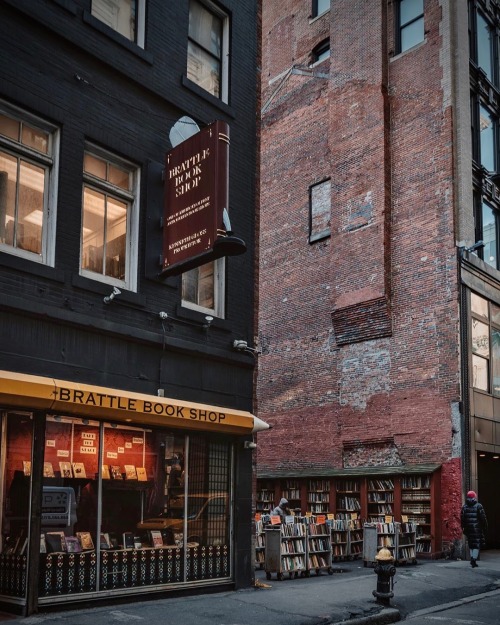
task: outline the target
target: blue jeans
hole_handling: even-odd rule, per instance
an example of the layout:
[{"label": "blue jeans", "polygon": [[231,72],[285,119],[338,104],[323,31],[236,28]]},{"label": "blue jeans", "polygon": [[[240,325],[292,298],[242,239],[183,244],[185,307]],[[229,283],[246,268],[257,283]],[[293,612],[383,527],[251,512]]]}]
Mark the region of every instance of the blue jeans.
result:
[{"label": "blue jeans", "polygon": [[473,549],[470,549],[470,554],[472,559],[477,560],[479,556],[479,551],[481,551],[477,548]]}]

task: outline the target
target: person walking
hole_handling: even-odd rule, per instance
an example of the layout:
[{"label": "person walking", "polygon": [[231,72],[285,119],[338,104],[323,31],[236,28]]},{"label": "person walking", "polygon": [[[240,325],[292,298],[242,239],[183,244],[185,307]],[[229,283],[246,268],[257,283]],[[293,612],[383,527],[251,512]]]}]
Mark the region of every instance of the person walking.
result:
[{"label": "person walking", "polygon": [[477,560],[479,556],[480,549],[484,544],[485,539],[484,535],[488,527],[486,514],[484,508],[478,501],[476,492],[471,490],[467,494],[466,502],[461,509],[461,524],[462,530],[467,539],[471,556],[470,563],[473,568],[477,567]]}]

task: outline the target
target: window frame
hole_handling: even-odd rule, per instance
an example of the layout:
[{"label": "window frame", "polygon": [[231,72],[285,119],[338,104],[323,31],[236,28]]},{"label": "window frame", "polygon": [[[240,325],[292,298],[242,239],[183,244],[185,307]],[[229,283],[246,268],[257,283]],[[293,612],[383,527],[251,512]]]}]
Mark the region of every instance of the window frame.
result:
[{"label": "window frame", "polygon": [[[331,52],[330,42],[330,38],[326,38],[316,45],[311,52],[311,61],[308,67],[314,67],[326,61],[330,58]],[[326,56],[326,51],[328,53]]]},{"label": "window frame", "polygon": [[[46,155],[5,136],[0,136],[0,149],[11,155],[17,159],[21,158],[26,162],[31,163],[45,170],[44,182],[42,227],[41,234],[41,254],[9,245],[5,243],[0,243],[0,251],[21,258],[51,267],[55,266],[55,257],[57,214],[60,143],[60,129],[55,125],[20,108],[11,105],[0,99],[0,112],[22,124],[29,125],[48,134],[48,147]],[[19,183],[17,180],[16,187],[16,197]]]},{"label": "window frame", "polygon": [[131,39],[108,24],[100,19],[93,11],[93,5],[96,0],[91,0],[89,13],[93,18],[111,30],[119,36],[143,49],[145,48],[145,24],[146,0],[134,0],[136,3],[136,11],[135,28],[134,39]]},{"label": "window frame", "polygon": [[[188,309],[213,316],[221,319],[225,318],[225,302],[226,280],[226,268],[225,257],[214,260],[214,279],[213,283],[214,297],[214,308],[205,307],[197,303],[183,298],[182,288],[184,277],[188,272],[182,274],[181,279],[181,306]],[[189,271],[199,270],[200,266]]]},{"label": "window frame", "polygon": [[[227,104],[229,103],[229,74],[231,53],[230,46],[230,27],[231,29],[230,15],[210,0],[190,0],[188,10],[190,10],[191,4],[195,3],[202,6],[209,12],[218,17],[222,23],[221,49],[219,61],[220,62],[219,81],[219,95],[213,94],[195,80],[189,77],[187,71],[187,66],[189,62],[189,47],[186,48],[186,75],[191,82],[211,96]],[[189,22],[188,27],[187,42],[190,42],[204,52],[213,58],[218,58],[194,39],[189,32]]]},{"label": "window frame", "polygon": [[[128,193],[119,189],[110,183],[84,171],[82,162],[82,190],[80,236],[79,275],[86,278],[114,286],[120,287],[133,292],[137,291],[139,232],[140,186],[140,167],[128,160],[121,157],[110,151],[90,142],[86,142],[84,153],[102,159],[119,167],[127,169],[132,180],[131,189]],[[83,257],[83,239],[84,203],[85,187],[112,197],[128,204],[127,212],[125,246],[125,276],[123,280],[92,271],[82,267]]]},{"label": "window frame", "polygon": [[[404,0],[399,0],[396,4],[396,17],[395,21],[396,27],[396,44],[397,54],[400,54],[412,49],[425,41],[425,0],[423,0],[423,4],[422,13],[402,25],[401,20],[401,5]],[[411,46],[403,49],[402,44],[402,31],[420,20],[422,20],[423,28],[423,35],[422,40]]]},{"label": "window frame", "polygon": [[[326,178],[309,186],[309,243],[311,244],[331,237],[331,178]],[[328,222],[329,226],[326,228],[321,230],[315,231],[314,227],[313,202],[313,193],[315,188],[329,183],[329,204],[328,211],[329,217]]]},{"label": "window frame", "polygon": [[320,12],[319,11],[318,4],[319,6],[319,0],[312,0],[311,15],[312,18],[315,18],[325,14],[326,13],[330,11],[331,7],[331,0],[328,1],[328,7]]}]

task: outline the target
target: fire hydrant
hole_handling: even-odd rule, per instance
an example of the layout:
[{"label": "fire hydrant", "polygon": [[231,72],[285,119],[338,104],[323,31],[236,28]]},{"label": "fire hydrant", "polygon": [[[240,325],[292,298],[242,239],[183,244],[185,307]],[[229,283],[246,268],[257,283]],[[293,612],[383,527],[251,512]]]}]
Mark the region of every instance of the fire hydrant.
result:
[{"label": "fire hydrant", "polygon": [[374,571],[377,575],[377,589],[373,591],[373,594],[376,598],[378,603],[380,603],[386,606],[390,606],[390,600],[394,595],[392,590],[393,586],[393,578],[396,572],[396,569],[394,565],[394,559],[390,551],[384,547],[378,553],[375,557],[377,563],[374,568]]}]

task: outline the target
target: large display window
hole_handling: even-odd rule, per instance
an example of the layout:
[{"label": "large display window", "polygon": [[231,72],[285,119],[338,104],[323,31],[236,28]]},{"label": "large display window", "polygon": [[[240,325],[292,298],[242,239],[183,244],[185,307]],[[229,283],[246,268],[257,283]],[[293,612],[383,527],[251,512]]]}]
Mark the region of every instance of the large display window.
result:
[{"label": "large display window", "polygon": [[[53,601],[55,597],[114,590],[128,592],[134,588],[147,586],[159,589],[163,586],[203,580],[230,580],[232,573],[231,564],[233,447],[228,437],[202,433],[186,434],[159,428],[140,427],[62,415],[46,415],[43,460],[38,481],[42,489],[38,573],[38,596],[40,604]],[[0,595],[25,597],[30,500],[30,488],[37,483],[31,471],[32,447],[32,416],[12,413],[4,415],[2,435],[2,536],[0,586]],[[24,574],[11,573],[18,567]]]},{"label": "large display window", "polygon": [[9,597],[17,597],[22,598],[26,596],[28,539],[29,535],[31,464],[33,437],[33,421],[30,413],[3,413],[1,421],[1,436],[0,459],[1,468],[0,493],[1,508],[0,525],[0,593]]}]

